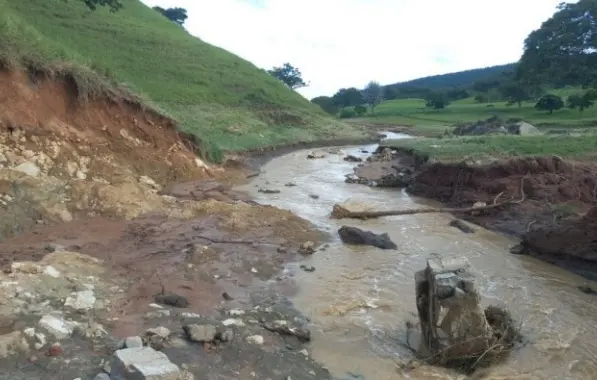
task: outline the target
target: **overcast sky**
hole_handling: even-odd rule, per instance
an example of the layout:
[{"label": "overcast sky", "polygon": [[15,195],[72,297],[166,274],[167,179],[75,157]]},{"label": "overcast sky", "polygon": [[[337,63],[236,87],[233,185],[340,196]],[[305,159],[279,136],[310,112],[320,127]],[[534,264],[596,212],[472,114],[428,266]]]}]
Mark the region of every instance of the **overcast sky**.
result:
[{"label": "overcast sky", "polygon": [[513,62],[519,59],[526,36],[554,13],[559,0],[141,0],[149,6],[182,7],[187,9],[189,17],[185,25],[189,32],[207,42],[232,52],[263,68],[268,68],[288,62],[299,68],[311,86],[298,91],[308,98],[320,95],[331,95],[341,87],[362,87],[371,79],[386,84],[432,75]]}]

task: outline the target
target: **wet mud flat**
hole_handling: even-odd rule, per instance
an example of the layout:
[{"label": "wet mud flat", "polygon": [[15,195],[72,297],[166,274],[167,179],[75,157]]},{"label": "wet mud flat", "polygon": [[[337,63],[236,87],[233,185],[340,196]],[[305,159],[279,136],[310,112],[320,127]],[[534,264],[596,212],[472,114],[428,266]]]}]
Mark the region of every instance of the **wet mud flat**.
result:
[{"label": "wet mud flat", "polygon": [[[60,378],[71,379],[91,379],[108,370],[106,366],[116,349],[122,349],[122,338],[139,337],[150,347],[156,342],[146,341],[148,329],[165,328],[170,332],[154,345],[186,374],[192,374],[198,379],[248,379],[259,378],[326,379],[331,377],[328,371],[310,358],[308,342],[310,338],[308,322],[286,299],[297,290],[291,275],[282,270],[287,263],[301,260],[300,248],[307,241],[319,246],[327,236],[290,212],[273,207],[256,205],[241,194],[202,184],[187,183],[168,187],[164,192],[185,202],[200,202],[200,212],[189,218],[172,217],[163,212],[149,213],[131,220],[96,218],[83,219],[65,223],[37,226],[0,243],[2,255],[0,307],[0,366],[4,369],[0,379]],[[226,339],[209,337],[193,342],[183,328],[189,324],[215,330],[219,337],[226,333]]]},{"label": "wet mud flat", "polygon": [[357,166],[347,181],[383,187],[404,188],[409,194],[438,201],[451,208],[469,208],[476,204],[484,206],[505,202],[504,206],[473,212],[454,213],[456,216],[465,220],[521,240],[521,246],[513,248],[513,253],[529,255],[562,267],[592,280],[597,279],[597,221],[595,209],[597,205],[597,166],[589,162],[570,162],[555,156],[514,158],[485,165],[458,163],[429,162],[429,158],[407,149],[396,149],[382,145],[367,161]]}]

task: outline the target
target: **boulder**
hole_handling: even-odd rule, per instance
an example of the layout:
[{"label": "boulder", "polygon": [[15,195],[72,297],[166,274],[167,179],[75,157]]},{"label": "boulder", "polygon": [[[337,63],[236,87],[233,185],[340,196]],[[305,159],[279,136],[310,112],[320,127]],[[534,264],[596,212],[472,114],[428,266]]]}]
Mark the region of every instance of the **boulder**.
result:
[{"label": "boulder", "polygon": [[5,358],[12,354],[21,353],[25,353],[29,351],[29,346],[26,339],[24,334],[20,331],[15,331],[7,334],[0,335],[0,358]]},{"label": "boulder", "polygon": [[357,200],[349,200],[342,203],[336,204],[334,206],[331,214],[331,218],[338,219],[344,218],[347,214],[355,212],[360,212],[373,211],[373,207],[369,204],[365,202]]},{"label": "boulder", "polygon": [[183,326],[183,330],[188,338],[188,339],[192,341],[201,343],[213,341],[216,337],[217,333],[217,328],[213,325],[205,325],[194,324]]},{"label": "boulder", "polygon": [[524,122],[521,122],[517,124],[518,130],[518,134],[521,135],[532,135],[543,134],[536,127],[528,123]]},{"label": "boulder", "polygon": [[112,357],[110,378],[113,380],[126,380],[130,379],[149,380],[179,380],[181,377],[181,370],[173,363],[172,363],[164,353],[156,351],[149,347],[138,347],[136,348],[129,348],[117,350]]},{"label": "boulder", "polygon": [[343,160],[349,162],[362,162],[363,160],[362,158],[354,156],[355,155],[349,155],[345,157],[344,156]]},{"label": "boulder", "polygon": [[396,244],[392,241],[387,233],[380,234],[376,234],[370,231],[365,231],[355,227],[343,226],[337,231],[344,243],[354,245],[368,245],[383,249],[397,249]]}]

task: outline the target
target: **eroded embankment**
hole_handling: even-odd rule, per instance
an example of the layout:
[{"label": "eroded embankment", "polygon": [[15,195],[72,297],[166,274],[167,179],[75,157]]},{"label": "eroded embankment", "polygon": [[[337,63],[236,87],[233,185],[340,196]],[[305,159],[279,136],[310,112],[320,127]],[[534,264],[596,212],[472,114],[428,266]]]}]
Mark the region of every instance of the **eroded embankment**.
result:
[{"label": "eroded embankment", "polygon": [[519,157],[486,165],[473,165],[465,163],[431,163],[411,150],[394,150],[394,154],[383,158],[384,147],[380,147],[374,160],[355,170],[357,174],[380,170],[387,178],[394,179],[397,185],[404,183],[410,194],[440,201],[450,207],[461,208],[470,207],[479,202],[489,205],[510,199],[516,201],[524,199],[522,203],[510,204],[476,213],[463,213],[463,218],[493,230],[499,231],[522,239],[522,252],[532,255],[590,277],[597,277],[597,227],[594,208],[597,203],[597,168],[593,163],[568,161],[556,156],[538,157]]}]

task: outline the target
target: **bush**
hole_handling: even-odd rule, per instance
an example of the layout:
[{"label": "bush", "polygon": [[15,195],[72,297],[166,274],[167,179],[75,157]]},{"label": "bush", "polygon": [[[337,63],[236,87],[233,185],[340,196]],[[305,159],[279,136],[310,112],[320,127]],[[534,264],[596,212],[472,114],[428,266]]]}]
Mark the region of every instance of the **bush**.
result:
[{"label": "bush", "polygon": [[354,107],[354,110],[357,115],[360,116],[364,115],[367,111],[367,108],[365,106],[361,105],[358,105]]},{"label": "bush", "polygon": [[342,118],[351,118],[356,116],[357,114],[354,109],[355,108],[344,108],[340,113],[339,117]]}]

